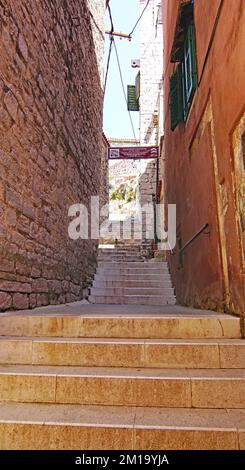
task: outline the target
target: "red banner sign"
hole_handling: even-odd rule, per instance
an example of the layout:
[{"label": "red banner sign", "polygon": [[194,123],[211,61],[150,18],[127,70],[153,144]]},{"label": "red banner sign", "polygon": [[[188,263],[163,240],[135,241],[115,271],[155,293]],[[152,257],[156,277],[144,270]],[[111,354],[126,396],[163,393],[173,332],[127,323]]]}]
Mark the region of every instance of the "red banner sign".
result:
[{"label": "red banner sign", "polygon": [[152,147],[110,147],[108,150],[108,157],[110,160],[113,159],[146,159],[159,158],[159,147],[155,146],[150,146]]}]

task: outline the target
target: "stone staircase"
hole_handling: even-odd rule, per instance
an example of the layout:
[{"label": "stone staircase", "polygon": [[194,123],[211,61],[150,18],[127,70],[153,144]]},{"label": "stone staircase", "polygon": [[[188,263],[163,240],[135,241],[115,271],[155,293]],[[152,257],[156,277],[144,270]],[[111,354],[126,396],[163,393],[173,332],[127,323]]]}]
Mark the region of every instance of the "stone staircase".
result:
[{"label": "stone staircase", "polygon": [[147,450],[168,449],[245,449],[245,342],[241,339],[240,320],[233,316],[175,306],[122,306],[84,305],[77,303],[64,306],[50,307],[23,312],[4,314],[0,318],[0,449],[68,449],[72,450],[105,449],[143,449]]},{"label": "stone staircase", "polygon": [[135,304],[142,305],[172,305],[176,302],[168,267],[167,262],[161,262],[154,259],[147,260],[140,254],[140,246],[132,245],[100,249],[98,259],[98,267],[91,290],[89,299],[90,303],[97,304],[110,304],[131,305]]}]

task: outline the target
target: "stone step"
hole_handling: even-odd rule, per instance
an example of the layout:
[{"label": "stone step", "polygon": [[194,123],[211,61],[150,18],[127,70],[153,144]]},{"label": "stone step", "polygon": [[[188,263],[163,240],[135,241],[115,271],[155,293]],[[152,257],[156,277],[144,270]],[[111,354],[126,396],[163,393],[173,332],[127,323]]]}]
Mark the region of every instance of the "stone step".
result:
[{"label": "stone step", "polygon": [[115,313],[116,308],[111,306],[101,312],[101,307],[97,310],[96,306],[88,305],[87,314],[71,314],[69,307],[61,306],[55,308],[62,313],[66,309],[66,314],[30,313],[23,315],[12,315],[6,314],[0,317],[0,336],[67,337],[77,337],[120,338],[173,339],[222,338],[237,339],[241,338],[240,319],[231,315],[221,314],[204,311],[189,310],[182,307],[175,306],[172,313],[161,307],[158,313],[148,313],[148,308],[141,309],[137,306],[129,307],[121,306],[119,312]]},{"label": "stone step", "polygon": [[109,287],[101,288],[94,285],[91,289],[91,295],[94,296],[131,296],[129,295],[138,296],[162,296],[166,297],[170,296],[174,296],[174,289],[166,287],[156,288],[144,288],[140,287],[140,288],[115,287],[113,288]]},{"label": "stone step", "polygon": [[109,265],[115,263],[120,263],[120,265],[122,265],[130,263],[130,265],[135,266],[135,264],[140,264],[141,267],[144,262],[145,264],[145,260],[143,258],[137,257],[126,258],[124,257],[118,257],[114,256],[109,258],[107,257],[100,257],[100,255],[97,259],[98,263],[98,265],[107,264]]},{"label": "stone step", "polygon": [[2,450],[75,450],[79,449],[88,450],[160,450],[164,449],[173,450],[218,450],[245,449],[245,410],[230,410],[196,409],[115,407],[47,404],[3,403],[0,406],[0,446]]},{"label": "stone step", "polygon": [[139,253],[140,251],[140,247],[138,246],[130,246],[132,245],[125,247],[103,248],[100,247],[98,250],[98,253],[115,253],[113,252],[120,253]]},{"label": "stone step", "polygon": [[126,251],[117,251],[113,250],[109,251],[104,251],[99,250],[98,252],[98,256],[109,257],[107,258],[117,256],[121,257],[125,256],[126,257],[141,257],[141,252],[139,251],[131,251],[129,252],[125,250]]},{"label": "stone step", "polygon": [[137,369],[95,368],[40,366],[0,366],[0,402],[46,403],[91,405],[122,406],[182,408],[245,408],[245,370],[226,369],[204,370],[198,370]]},{"label": "stone step", "polygon": [[100,288],[121,288],[119,287],[128,288],[172,288],[172,284],[170,279],[168,278],[162,280],[162,278],[159,279],[154,281],[148,280],[149,281],[139,280],[134,280],[132,281],[124,279],[118,280],[110,279],[112,280],[94,280],[93,283],[93,287]]},{"label": "stone step", "polygon": [[134,268],[132,269],[138,268],[147,270],[147,271],[151,269],[160,269],[164,268],[169,272],[167,263],[163,262],[162,262],[136,261],[131,262],[127,261],[122,262],[116,261],[99,261],[98,263],[98,267],[111,268],[120,268],[127,269]]},{"label": "stone step", "polygon": [[112,304],[121,305],[175,305],[176,301],[175,296],[169,294],[163,295],[142,295],[144,294],[136,295],[124,295],[126,294],[118,295],[98,295],[93,293],[89,297],[89,302],[93,304],[109,304],[114,305]]},{"label": "stone step", "polygon": [[154,274],[150,274],[147,272],[138,274],[126,274],[122,272],[120,273],[109,272],[103,273],[96,273],[94,277],[95,280],[111,281],[125,281],[123,280],[135,282],[136,281],[143,281],[147,282],[148,281],[152,282],[159,281],[167,281],[171,282],[171,280],[170,276],[168,272],[159,274],[160,273]]},{"label": "stone step", "polygon": [[118,274],[123,274],[127,275],[134,274],[136,275],[141,274],[150,274],[154,275],[159,274],[167,274],[169,273],[167,268],[165,267],[160,267],[158,268],[154,266],[142,266],[142,268],[130,268],[121,266],[117,266],[115,262],[115,266],[107,267],[98,267],[97,270],[97,274],[105,274],[111,275]]},{"label": "stone step", "polygon": [[87,367],[119,367],[174,368],[184,368],[205,369],[209,368],[236,369],[243,368],[245,361],[245,341],[239,340],[218,339],[214,340],[198,340],[136,339],[78,338],[74,339],[68,338],[0,337],[0,364],[5,365],[9,364],[56,365],[61,365]]}]

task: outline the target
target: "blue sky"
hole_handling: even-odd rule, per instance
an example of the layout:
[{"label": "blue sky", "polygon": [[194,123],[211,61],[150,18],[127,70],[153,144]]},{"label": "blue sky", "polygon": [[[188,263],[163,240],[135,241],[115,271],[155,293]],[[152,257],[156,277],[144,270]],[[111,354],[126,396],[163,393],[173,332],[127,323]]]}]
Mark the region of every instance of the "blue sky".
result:
[{"label": "blue sky", "polygon": [[[108,138],[134,138],[132,129],[122,89],[115,51],[113,46],[111,58],[109,73],[107,81],[104,108],[104,132]],[[139,25],[134,33],[131,41],[124,39],[115,38],[116,45],[121,66],[125,88],[127,91],[127,85],[134,84],[136,75],[139,70],[131,68],[131,60],[139,58]],[[110,4],[115,31],[129,34],[139,17],[139,0],[110,0]],[[139,112],[131,112],[137,139],[139,134]],[[105,70],[107,61],[110,40],[108,35],[106,35],[105,58]],[[108,12],[106,18],[106,29],[110,30],[110,24]]]}]

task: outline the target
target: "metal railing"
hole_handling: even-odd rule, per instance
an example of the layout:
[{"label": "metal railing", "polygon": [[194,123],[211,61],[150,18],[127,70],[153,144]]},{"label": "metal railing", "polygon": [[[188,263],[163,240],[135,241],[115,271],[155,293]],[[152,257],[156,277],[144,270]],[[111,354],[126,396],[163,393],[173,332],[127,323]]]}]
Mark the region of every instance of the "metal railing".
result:
[{"label": "metal railing", "polygon": [[199,231],[182,247],[181,248],[179,251],[180,253],[184,253],[182,252],[201,234],[209,227],[209,225],[207,222],[205,225],[201,227]]},{"label": "metal railing", "polygon": [[209,226],[209,224],[207,223],[201,227],[196,233],[182,248],[182,245],[179,249],[179,269],[183,268],[184,254],[184,252],[188,246],[190,246],[192,242],[198,238]]}]

